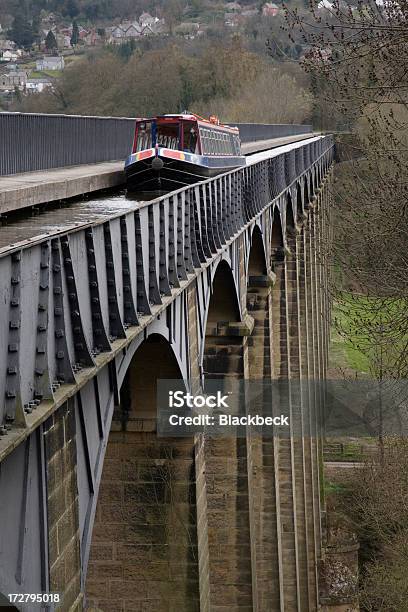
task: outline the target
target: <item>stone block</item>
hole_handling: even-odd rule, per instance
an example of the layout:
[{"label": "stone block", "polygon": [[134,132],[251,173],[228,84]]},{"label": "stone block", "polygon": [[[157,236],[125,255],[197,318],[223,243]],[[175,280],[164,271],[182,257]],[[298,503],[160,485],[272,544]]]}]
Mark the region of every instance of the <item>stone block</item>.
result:
[{"label": "stone block", "polygon": [[58,541],[60,552],[66,547],[68,543],[76,533],[78,528],[78,524],[77,513],[75,505],[71,505],[64,513],[59,520],[57,524]]}]

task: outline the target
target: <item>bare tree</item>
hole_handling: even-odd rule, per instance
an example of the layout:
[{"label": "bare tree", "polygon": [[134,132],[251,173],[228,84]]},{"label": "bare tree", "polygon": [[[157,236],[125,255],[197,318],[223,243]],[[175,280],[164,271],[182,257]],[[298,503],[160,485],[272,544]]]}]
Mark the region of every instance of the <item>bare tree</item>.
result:
[{"label": "bare tree", "polygon": [[[335,208],[333,212],[334,236],[330,254],[334,271],[333,295],[343,308],[350,310],[350,304],[357,305],[354,323],[357,348],[371,355],[373,368],[378,370],[372,347],[382,346],[385,368],[381,377],[404,378],[408,375],[408,278],[407,274],[408,242],[408,28],[408,0],[367,1],[335,0],[331,7],[322,9],[312,0],[310,11],[306,14],[287,8],[285,29],[290,37],[302,36],[305,48],[302,64],[310,76],[317,98],[316,103],[331,109],[332,128],[346,127],[353,132],[355,145],[360,151],[360,160],[343,164],[336,174],[335,193]],[[362,336],[366,337],[364,344],[357,340]],[[380,326],[378,312],[383,322]]]}]

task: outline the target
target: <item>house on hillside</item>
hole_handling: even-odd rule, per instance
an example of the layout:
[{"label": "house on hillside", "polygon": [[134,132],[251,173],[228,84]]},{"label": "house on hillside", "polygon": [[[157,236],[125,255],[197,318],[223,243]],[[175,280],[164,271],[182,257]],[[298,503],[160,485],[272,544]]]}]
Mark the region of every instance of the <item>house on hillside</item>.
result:
[{"label": "house on hillside", "polygon": [[259,10],[257,9],[249,9],[242,11],[241,16],[246,19],[249,19],[259,15]]},{"label": "house on hillside", "polygon": [[110,34],[109,42],[118,43],[126,42],[126,41],[140,37],[143,29],[141,25],[137,22],[123,22],[117,26],[113,27]]},{"label": "house on hillside", "polygon": [[229,2],[224,5],[225,10],[229,13],[236,12],[241,12],[241,5],[237,2]]},{"label": "house on hillside", "polygon": [[146,12],[145,12],[140,15],[139,20],[139,24],[143,27],[148,26],[152,26],[158,19]]},{"label": "house on hillside", "polygon": [[16,45],[13,41],[7,40],[0,40],[0,51],[11,51],[15,49]]},{"label": "house on hillside", "polygon": [[81,26],[79,26],[79,40],[84,41],[85,41],[90,32],[88,29],[84,28]]},{"label": "house on hillside", "polygon": [[20,90],[24,90],[27,80],[27,71],[18,70],[16,71],[11,71],[0,75],[0,91],[13,91],[16,87]]},{"label": "house on hillside", "polygon": [[262,8],[262,15],[266,17],[275,17],[279,12],[279,6],[272,2],[267,2]]},{"label": "house on hillside", "polygon": [[46,89],[52,88],[52,83],[49,79],[43,78],[30,78],[26,80],[25,89],[28,94],[39,93],[43,92]]},{"label": "house on hillside", "polygon": [[165,20],[156,18],[153,24],[145,27],[151,31],[152,35],[153,34],[157,35],[165,33],[167,30]]},{"label": "house on hillside", "polygon": [[19,56],[17,52],[9,50],[5,50],[7,51],[0,52],[1,58],[0,56],[1,61],[6,62],[14,62],[18,60],[20,56]]},{"label": "house on hillside", "polygon": [[113,27],[111,31],[110,32],[110,38],[112,42],[116,42],[117,40],[121,41],[120,40],[125,38],[125,32],[126,30],[120,25]]},{"label": "house on hillside", "polygon": [[58,47],[59,48],[64,48],[66,49],[71,47],[71,42],[70,44],[71,37],[72,36],[60,33],[56,35],[56,39]]},{"label": "house on hillside", "polygon": [[333,3],[328,0],[322,0],[318,3],[317,8],[319,10],[326,10],[324,9],[331,10],[333,7]]},{"label": "house on hillside", "polygon": [[137,38],[141,36],[142,35],[143,25],[142,27],[137,23],[132,23],[128,28],[125,33],[126,38],[128,39]]},{"label": "house on hillside", "polygon": [[225,13],[224,16],[224,23],[226,27],[237,27],[242,24],[243,19],[241,15],[236,13]]},{"label": "house on hillside", "polygon": [[147,13],[145,13],[140,17],[138,22],[129,22],[125,21],[118,25],[111,28],[107,28],[106,31],[111,35],[107,38],[107,42],[111,44],[119,44],[145,36],[162,34],[165,30],[165,21],[157,18],[153,18]]},{"label": "house on hillside", "polygon": [[175,28],[175,33],[180,36],[183,36],[187,40],[194,40],[199,33],[200,27],[198,23],[192,22],[183,22]]},{"label": "house on hillside", "polygon": [[99,43],[101,42],[101,36],[100,36],[95,28],[92,28],[83,40],[86,45],[90,46],[94,46]]},{"label": "house on hillside", "polygon": [[45,56],[41,59],[36,61],[36,70],[39,71],[49,70],[54,71],[60,71],[64,70],[65,64],[64,58],[61,56]]},{"label": "house on hillside", "polygon": [[58,20],[58,19],[54,13],[50,12],[41,20],[41,26],[49,31],[49,30]]}]

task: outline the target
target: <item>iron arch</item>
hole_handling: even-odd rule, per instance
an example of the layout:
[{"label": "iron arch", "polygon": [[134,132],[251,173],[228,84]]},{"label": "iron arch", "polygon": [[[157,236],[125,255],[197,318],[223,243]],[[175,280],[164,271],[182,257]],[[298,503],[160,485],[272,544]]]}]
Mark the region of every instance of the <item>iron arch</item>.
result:
[{"label": "iron arch", "polygon": [[295,225],[295,214],[292,196],[288,193],[285,206],[285,223],[286,237],[288,238],[289,235],[293,235],[295,231],[296,226]]},{"label": "iron arch", "polygon": [[265,249],[264,241],[262,232],[258,225],[255,225],[252,232],[251,241],[251,245],[247,265],[247,280],[250,276],[263,275],[267,275],[267,269]]},{"label": "iron arch", "polygon": [[283,248],[284,246],[283,230],[282,226],[281,215],[278,206],[275,206],[273,212],[272,228],[271,241],[271,247],[274,251],[278,248]]}]

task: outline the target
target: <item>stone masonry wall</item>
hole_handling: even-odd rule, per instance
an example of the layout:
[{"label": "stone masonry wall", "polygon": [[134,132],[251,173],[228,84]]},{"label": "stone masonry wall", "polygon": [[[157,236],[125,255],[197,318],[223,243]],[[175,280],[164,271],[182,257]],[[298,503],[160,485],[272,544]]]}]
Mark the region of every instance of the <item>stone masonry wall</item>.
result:
[{"label": "stone masonry wall", "polygon": [[58,610],[74,612],[82,609],[82,599],[80,579],[80,554],[78,512],[78,500],[76,470],[76,448],[75,399],[66,403],[51,416],[44,424],[45,447],[47,466],[48,524],[49,538],[50,592],[63,594],[63,600]]},{"label": "stone masonry wall", "polygon": [[155,381],[159,378],[168,379],[179,378],[179,371],[164,342],[152,342],[143,344],[133,358],[121,396],[122,408],[116,411],[107,448],[95,522],[86,588],[88,604],[106,612],[198,612],[200,599],[198,566],[195,458],[194,440],[190,438],[158,438],[155,429],[156,397]]}]

